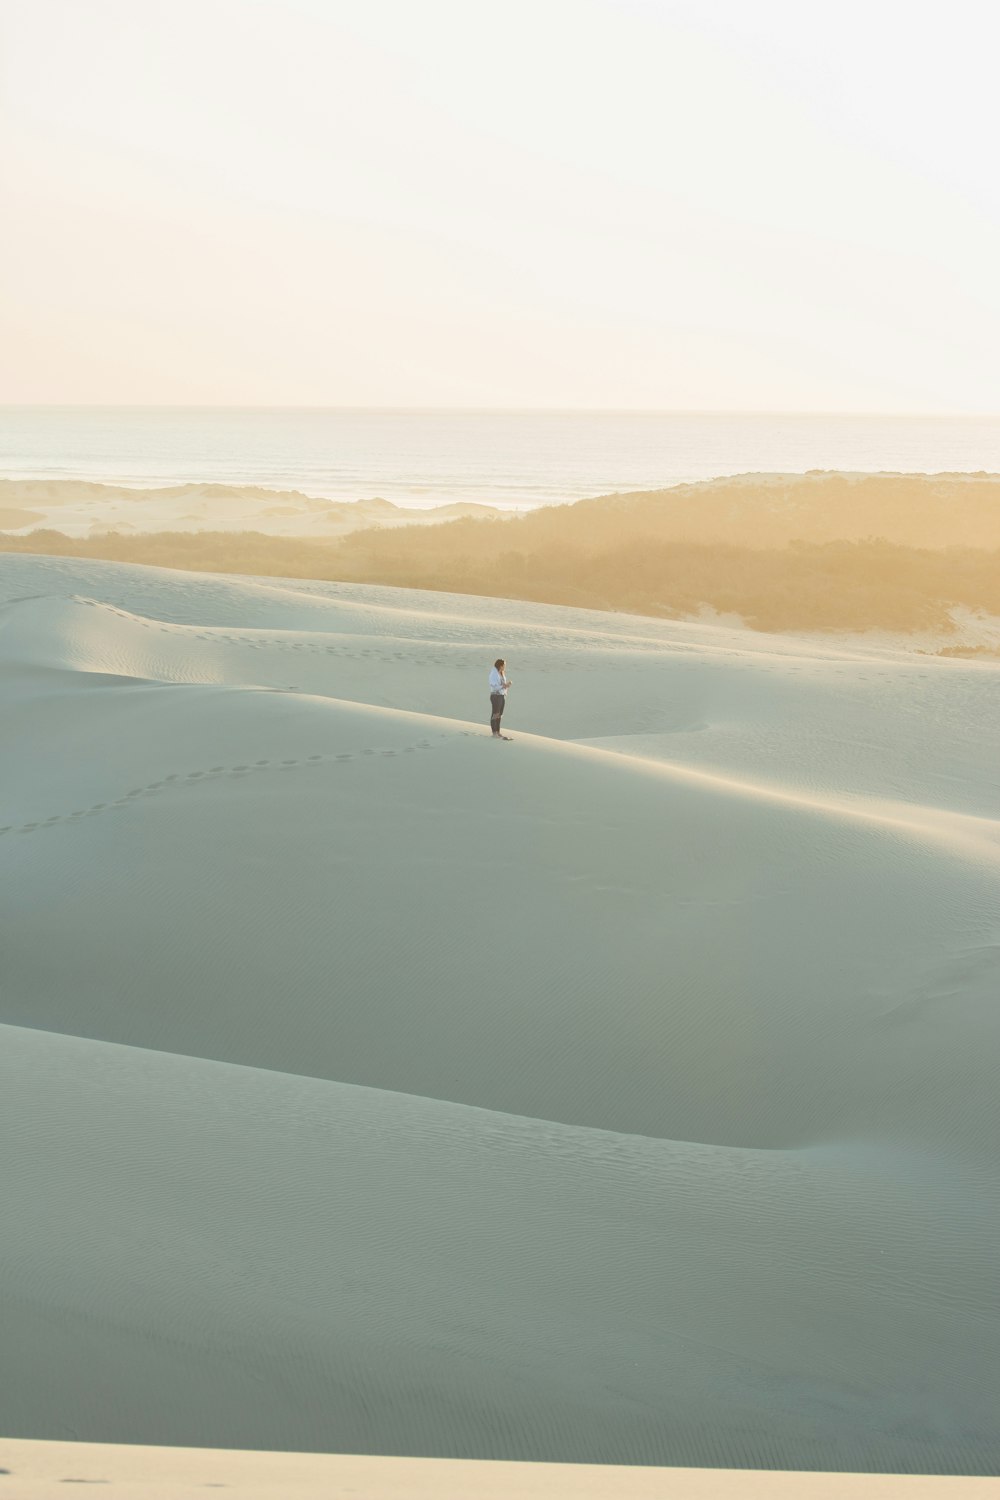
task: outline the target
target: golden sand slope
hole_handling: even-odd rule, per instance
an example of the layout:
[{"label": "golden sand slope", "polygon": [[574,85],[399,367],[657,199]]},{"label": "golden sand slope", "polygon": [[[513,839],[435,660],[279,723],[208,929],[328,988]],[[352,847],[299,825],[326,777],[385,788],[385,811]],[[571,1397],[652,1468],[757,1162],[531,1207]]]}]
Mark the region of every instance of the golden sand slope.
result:
[{"label": "golden sand slope", "polygon": [[[5,1139],[3,1253],[12,1289],[0,1397],[12,1433],[113,1441],[596,1462],[990,1474],[1000,1458],[994,1394],[998,1384],[996,1006],[1000,965],[997,668],[836,644],[766,641],[738,631],[369,588],[275,584],[12,556],[0,560],[0,686],[4,709],[2,1085]],[[499,650],[510,660],[512,744],[492,744],[483,725],[485,670]]]},{"label": "golden sand slope", "polygon": [[0,1463],[6,1462],[19,1500],[64,1500],[66,1483],[99,1484],[102,1496],[130,1500],[204,1500],[205,1489],[224,1488],[247,1500],[322,1500],[349,1495],[369,1500],[519,1500],[985,1500],[996,1495],[996,1484],[989,1479],[815,1474],[539,1464],[142,1447],[0,1440]]},{"label": "golden sand slope", "polygon": [[608,496],[580,503],[567,512],[548,511],[553,526],[560,526],[567,540],[573,530],[581,537],[614,539],[624,530],[634,536],[761,547],[782,546],[794,541],[818,543],[878,537],[909,547],[940,548],[961,547],[995,549],[1000,546],[1000,475],[984,473],[915,474],[815,471],[805,474],[742,474],[659,490]]}]

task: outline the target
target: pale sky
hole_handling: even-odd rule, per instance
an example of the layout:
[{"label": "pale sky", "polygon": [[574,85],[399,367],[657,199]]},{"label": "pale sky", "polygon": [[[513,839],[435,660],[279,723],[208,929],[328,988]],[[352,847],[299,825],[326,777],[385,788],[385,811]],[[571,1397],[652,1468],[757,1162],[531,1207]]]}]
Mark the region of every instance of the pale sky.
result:
[{"label": "pale sky", "polygon": [[0,239],[0,402],[266,404],[766,410],[1000,412],[1000,89],[1000,6],[993,0],[346,0],[0,0],[0,152],[5,224]]}]

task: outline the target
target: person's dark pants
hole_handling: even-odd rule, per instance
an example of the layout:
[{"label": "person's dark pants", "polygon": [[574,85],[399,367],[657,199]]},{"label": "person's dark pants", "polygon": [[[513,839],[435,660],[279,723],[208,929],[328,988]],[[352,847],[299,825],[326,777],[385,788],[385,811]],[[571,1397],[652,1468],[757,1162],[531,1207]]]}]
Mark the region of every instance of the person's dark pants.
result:
[{"label": "person's dark pants", "polygon": [[500,731],[500,726],[506,700],[505,695],[501,693],[492,693],[490,697],[492,713],[490,722],[493,735],[498,735]]}]

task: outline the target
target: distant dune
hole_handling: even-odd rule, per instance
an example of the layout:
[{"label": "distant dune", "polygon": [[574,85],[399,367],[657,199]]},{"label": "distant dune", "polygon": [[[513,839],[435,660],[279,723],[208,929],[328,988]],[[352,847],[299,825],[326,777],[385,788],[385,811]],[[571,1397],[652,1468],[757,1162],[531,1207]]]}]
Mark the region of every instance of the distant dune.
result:
[{"label": "distant dune", "polygon": [[353,534],[344,534],[345,522],[316,519],[309,510],[280,522],[290,533],[305,517],[309,525],[294,535],[262,535],[242,502],[233,501],[223,532],[204,529],[187,518],[180,530],[141,534],[102,531],[80,538],[48,529],[0,535],[0,550],[73,555],[201,570],[348,581],[537,601],[678,619],[695,618],[707,610],[767,631],[874,631],[908,633],[920,649],[995,653],[1000,645],[1000,479],[990,475],[866,476],[816,474],[803,476],[746,476],[650,493],[616,495],[511,517],[432,515],[443,524],[402,526],[403,511],[385,525],[378,510],[357,508]]},{"label": "distant dune", "polygon": [[[589,540],[615,540],[623,528],[630,537],[766,548],[798,542],[816,544],[833,541],[878,538],[910,548],[1000,548],[1000,474],[858,474],[815,471],[804,475],[748,474],[659,490],[615,495],[580,502],[565,516],[549,513],[560,534]],[[543,523],[532,518],[530,523],[543,530]]]},{"label": "distant dune", "polygon": [[[757,547],[877,538],[914,548],[1000,548],[1000,476],[987,474],[853,474],[816,471],[805,475],[746,474],[653,491],[624,493],[537,510],[518,518],[522,533],[534,540],[553,536],[589,546],[620,543],[624,538]],[[10,531],[51,528],[76,537],[116,530],[126,534],[172,531],[252,531],[267,535],[330,538],[373,527],[423,526],[461,519],[514,519],[511,513],[476,504],[453,504],[417,511],[379,499],[339,502],[247,485],[191,484],[151,490],[70,480],[0,480],[0,528]]]},{"label": "distant dune", "polygon": [[308,536],[327,539],[372,526],[395,527],[416,524],[436,524],[461,517],[500,514],[489,507],[457,503],[425,512],[402,508],[382,499],[336,502],[308,497],[296,491],[281,491],[246,485],[200,483],[158,488],[131,488],[73,480],[0,480],[0,529],[21,532],[53,527],[70,537],[98,536],[110,530],[133,536],[166,531],[251,531],[270,536]]},{"label": "distant dune", "polygon": [[817,473],[803,476],[744,476],[648,493],[614,495],[523,515],[495,534],[462,520],[433,533],[421,528],[397,537],[368,533],[346,538],[335,558],[339,578],[519,597],[671,617],[692,616],[704,605],[764,630],[951,630],[956,608],[988,615],[982,644],[993,640],[1000,609],[1000,477],[969,475],[846,475]]},{"label": "distant dune", "polygon": [[[1000,668],[857,644],[381,587],[208,576],[56,557],[0,557],[0,907],[4,936],[0,1024],[0,1252],[6,1284],[0,1403],[10,1437],[576,1462],[992,1474],[1000,1467],[1000,1310],[997,1303],[1000,988]],[[510,744],[487,737],[485,672],[500,651],[511,665]]]}]

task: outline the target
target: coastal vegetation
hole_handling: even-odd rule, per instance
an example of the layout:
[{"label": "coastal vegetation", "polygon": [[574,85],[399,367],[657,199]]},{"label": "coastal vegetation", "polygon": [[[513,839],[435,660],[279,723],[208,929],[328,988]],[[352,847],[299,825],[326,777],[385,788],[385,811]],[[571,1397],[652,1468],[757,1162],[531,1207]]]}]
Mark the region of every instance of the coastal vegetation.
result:
[{"label": "coastal vegetation", "polygon": [[344,581],[526,600],[682,619],[705,609],[739,617],[756,630],[950,630],[955,607],[1000,616],[1000,482],[994,476],[818,476],[749,476],[643,494],[616,495],[502,519],[461,519],[437,525],[387,529],[378,525],[333,539],[270,536],[252,531],[169,531],[131,535],[108,530],[77,538],[52,529],[0,534],[0,550],[111,560],[189,570]]}]

